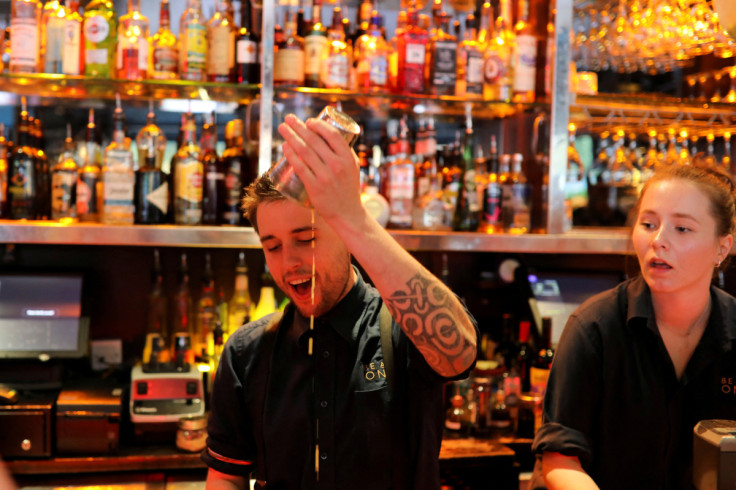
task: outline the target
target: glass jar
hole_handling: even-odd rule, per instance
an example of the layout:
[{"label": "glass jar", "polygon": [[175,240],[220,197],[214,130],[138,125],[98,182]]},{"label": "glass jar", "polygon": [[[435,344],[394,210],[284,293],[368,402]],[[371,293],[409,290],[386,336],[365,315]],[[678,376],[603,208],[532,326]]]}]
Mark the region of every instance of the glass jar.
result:
[{"label": "glass jar", "polygon": [[178,422],[178,427],[176,437],[176,445],[179,450],[190,452],[197,452],[202,450],[206,447],[207,429],[207,418],[204,416],[190,416],[181,418]]}]

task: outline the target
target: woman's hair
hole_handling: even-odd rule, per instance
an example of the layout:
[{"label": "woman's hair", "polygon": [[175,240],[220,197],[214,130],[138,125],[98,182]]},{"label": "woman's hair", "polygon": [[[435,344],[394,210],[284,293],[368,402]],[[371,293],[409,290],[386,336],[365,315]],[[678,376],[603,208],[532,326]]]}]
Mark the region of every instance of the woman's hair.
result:
[{"label": "woman's hair", "polygon": [[732,177],[720,169],[688,165],[674,165],[661,168],[646,182],[641,191],[632,213],[634,220],[638,215],[640,204],[649,187],[654,183],[658,182],[678,179],[693,183],[706,195],[710,203],[710,212],[716,222],[716,232],[719,237],[732,234],[736,231],[736,195],[734,191],[736,186]]},{"label": "woman's hair", "polygon": [[244,213],[256,231],[258,231],[257,216],[257,211],[258,207],[261,203],[285,199],[284,195],[277,190],[269,177],[264,174],[251,183],[246,189],[245,195],[242,200],[241,207]]}]

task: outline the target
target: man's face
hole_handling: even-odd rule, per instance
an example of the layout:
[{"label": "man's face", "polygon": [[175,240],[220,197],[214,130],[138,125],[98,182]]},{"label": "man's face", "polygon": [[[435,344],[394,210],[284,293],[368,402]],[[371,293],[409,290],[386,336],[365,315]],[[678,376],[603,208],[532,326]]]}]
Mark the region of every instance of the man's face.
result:
[{"label": "man's face", "polygon": [[[303,316],[321,316],[332,308],[350,289],[354,283],[354,277],[350,262],[350,255],[343,242],[330,226],[315,212],[312,224],[312,211],[287,199],[273,201],[268,201],[259,205],[257,218],[259,237],[263,246],[266,262],[276,283],[291,300]],[[312,301],[312,290],[311,285],[313,257],[315,270],[314,301]]]}]

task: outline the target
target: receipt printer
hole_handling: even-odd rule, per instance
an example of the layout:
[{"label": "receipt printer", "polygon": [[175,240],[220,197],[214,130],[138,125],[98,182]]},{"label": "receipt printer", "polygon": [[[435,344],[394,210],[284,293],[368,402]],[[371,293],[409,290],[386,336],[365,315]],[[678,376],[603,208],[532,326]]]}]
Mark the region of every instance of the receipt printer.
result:
[{"label": "receipt printer", "polygon": [[698,422],[694,429],[693,458],[693,482],[696,490],[733,490],[736,486],[736,421],[731,420],[713,419]]}]

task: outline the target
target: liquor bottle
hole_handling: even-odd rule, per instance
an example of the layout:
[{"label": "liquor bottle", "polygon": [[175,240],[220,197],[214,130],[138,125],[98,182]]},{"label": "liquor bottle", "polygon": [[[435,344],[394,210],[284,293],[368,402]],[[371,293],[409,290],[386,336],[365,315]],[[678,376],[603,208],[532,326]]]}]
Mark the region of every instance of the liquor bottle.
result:
[{"label": "liquor bottle", "polygon": [[186,254],[182,252],[178,274],[178,283],[173,295],[172,302],[172,319],[171,323],[172,337],[172,357],[178,370],[184,369],[187,363],[194,363],[193,336],[193,306],[190,288],[190,281]]},{"label": "liquor bottle", "polygon": [[215,323],[217,319],[217,301],[215,293],[215,282],[211,262],[211,257],[208,252],[205,256],[205,267],[203,273],[201,289],[197,304],[197,323],[193,342],[195,349],[195,356],[201,356],[202,361],[205,362],[214,354],[214,335]]},{"label": "liquor bottle", "polygon": [[214,82],[233,82],[235,78],[235,41],[237,29],[231,12],[232,6],[229,0],[216,0],[216,11],[207,24],[207,40],[208,44],[207,51],[207,80]]},{"label": "liquor bottle", "polygon": [[321,67],[320,78],[321,80],[320,85],[329,89],[349,89],[351,77],[350,73],[352,65],[352,55],[345,40],[345,34],[342,19],[342,11],[340,7],[335,7],[333,11],[332,23],[327,36],[328,41],[327,46],[327,51]]},{"label": "liquor bottle", "polygon": [[180,19],[179,38],[179,67],[181,80],[206,81],[207,43],[207,31],[206,22],[201,10],[201,0],[187,0],[187,6]]},{"label": "liquor bottle", "polygon": [[217,225],[221,223],[222,213],[225,197],[225,176],[224,163],[216,153],[217,135],[217,130],[214,113],[206,117],[202,129],[200,140],[200,146],[201,152],[200,157],[202,162],[204,179],[202,193],[202,224],[209,225]]},{"label": "liquor bottle", "polygon": [[117,17],[112,0],[92,0],[84,9],[84,19],[83,23],[85,61],[84,72],[85,76],[107,78],[115,75],[116,61],[116,46],[118,34],[117,27]]},{"label": "liquor bottle", "polygon": [[389,61],[388,65],[389,71],[389,86],[394,93],[398,90],[399,55],[398,48],[398,41],[405,31],[407,24],[407,14],[406,10],[401,10],[398,15],[396,27],[394,34],[389,43],[390,47],[389,52]]},{"label": "liquor bottle", "polygon": [[116,108],[113,115],[113,133],[111,143],[105,148],[104,159],[101,176],[101,209],[100,222],[108,224],[134,224],[134,207],[135,175],[133,167],[133,155],[130,149],[126,146],[125,137],[125,120],[118,95]]},{"label": "liquor bottle", "polygon": [[513,422],[509,408],[506,403],[506,394],[504,389],[500,388],[495,392],[493,405],[491,409],[490,420],[491,433],[496,437],[513,435]]},{"label": "liquor bottle", "polygon": [[464,38],[458,49],[457,74],[457,80],[456,95],[461,97],[470,96],[480,96],[483,92],[483,62],[481,50],[476,38],[476,17],[471,13],[466,18],[466,26]]},{"label": "liquor bottle", "polygon": [[322,22],[322,0],[314,0],[312,8],[312,20],[311,25],[304,38],[304,49],[305,53],[304,62],[304,85],[308,87],[312,87],[316,88],[321,87],[321,75],[322,65],[327,56],[328,46],[327,30],[325,26]]},{"label": "liquor bottle", "polygon": [[385,91],[389,88],[388,69],[389,48],[387,42],[381,35],[382,18],[377,11],[373,11],[369,27],[356,41],[354,55],[356,62],[356,75],[358,90],[362,92]]},{"label": "liquor bottle", "polygon": [[227,123],[225,130],[226,147],[222,155],[222,164],[224,168],[224,182],[225,186],[224,203],[220,220],[222,224],[231,225],[244,225],[246,221],[241,210],[241,203],[245,192],[243,187],[257,178],[257,162],[249,159],[244,150],[243,143],[243,121],[239,119],[233,119]]},{"label": "liquor bottle", "polygon": [[389,157],[386,163],[386,181],[382,184],[384,197],[388,200],[390,207],[389,228],[412,228],[412,210],[414,199],[414,186],[415,168],[408,156],[411,152],[408,136],[408,127],[405,116],[399,122],[397,142],[389,152]]},{"label": "liquor bottle", "polygon": [[40,69],[41,29],[42,3],[37,0],[12,0],[11,11],[10,30],[12,34],[10,40],[10,73],[37,73]]},{"label": "liquor bottle", "polygon": [[182,143],[172,161],[174,210],[174,223],[184,225],[196,225],[202,222],[203,165],[201,159],[201,150],[196,141],[196,126],[193,114],[188,113],[185,118],[183,129]]},{"label": "liquor bottle", "polygon": [[[251,311],[254,305],[252,303],[249,290],[248,270],[245,258],[245,253],[241,251],[238,257],[238,262],[235,271],[235,281],[233,294],[228,305],[228,312],[229,316],[228,323],[232,331],[236,329],[250,321]],[[226,331],[226,335],[230,333]]]},{"label": "liquor bottle", "polygon": [[259,40],[253,31],[252,18],[252,8],[250,0],[241,0],[241,23],[236,38],[236,82],[243,84],[256,84],[260,82]]},{"label": "liquor bottle", "polygon": [[134,80],[141,80],[147,78],[149,63],[149,37],[150,25],[149,20],[140,12],[140,0],[128,0],[128,12],[119,18],[117,50],[117,77],[121,79]]},{"label": "liquor bottle", "polygon": [[7,196],[9,216],[12,219],[34,219],[36,215],[37,194],[36,157],[30,141],[31,136],[25,97],[22,97],[21,111],[17,131],[17,141],[8,159],[8,177]]},{"label": "liquor bottle", "polygon": [[63,26],[63,39],[61,51],[61,55],[62,73],[66,75],[78,76],[84,73],[84,65],[85,61],[84,56],[83,19],[79,12],[79,2],[76,0],[66,0],[66,15]]},{"label": "liquor bottle", "polygon": [[[357,45],[357,40],[370,29],[374,10],[371,0],[363,0],[356,10],[356,18],[355,31],[352,36],[349,36],[349,43],[353,46]],[[345,35],[348,35],[347,30]]]},{"label": "liquor bottle", "polygon": [[51,170],[48,158],[44,149],[43,136],[43,132],[40,119],[34,117],[32,125],[30,125],[32,135],[31,137],[32,145],[35,151],[36,169],[36,219],[47,219],[50,217],[51,193]]},{"label": "liquor bottle", "polygon": [[515,153],[512,158],[512,167],[508,178],[502,183],[508,189],[504,196],[508,196],[509,200],[504,200],[504,207],[502,214],[504,217],[504,231],[514,234],[521,234],[528,233],[531,228],[530,217],[531,219],[531,189],[522,170],[523,157],[520,153]]},{"label": "liquor bottle", "polygon": [[101,156],[102,154],[101,148],[94,119],[94,109],[89,109],[89,118],[87,126],[85,143],[82,154],[82,165],[80,169],[76,189],[77,216],[81,222],[95,222],[99,221],[99,212],[100,208],[99,197]]},{"label": "liquor bottle", "polygon": [[532,392],[544,396],[551,367],[554,355],[554,350],[551,343],[552,327],[552,321],[550,317],[542,317],[542,333],[543,345],[530,368],[530,384]]},{"label": "liquor bottle", "polygon": [[8,180],[8,161],[10,153],[9,143],[5,135],[5,127],[4,123],[0,123],[0,218],[8,218],[7,200]]},{"label": "liquor bottle", "polygon": [[[150,291],[148,297],[147,331],[143,357],[143,364],[149,364],[153,361],[157,363],[163,363],[168,362],[170,356],[168,354],[169,339],[168,324],[168,302],[163,290],[163,272],[160,257],[159,249],[154,249],[154,264],[152,270],[152,282]],[[158,358],[151,359],[152,355],[155,358],[158,353]]]},{"label": "liquor bottle", "polygon": [[170,25],[170,13],[169,0],[161,0],[159,20],[159,30],[150,38],[149,45],[151,51],[149,71],[149,77],[153,79],[166,80],[178,79],[179,64],[179,60],[178,41],[175,35],[171,30]]},{"label": "liquor bottle", "polygon": [[463,163],[462,172],[460,180],[460,186],[452,222],[452,229],[455,231],[476,231],[479,225],[479,216],[480,206],[477,199],[478,195],[476,189],[475,166],[473,155],[475,141],[472,123],[472,119],[468,113],[466,120],[465,138],[463,144]]},{"label": "liquor bottle", "polygon": [[449,33],[450,16],[445,12],[439,12],[438,17],[438,24],[430,41],[428,56],[429,74],[426,85],[426,92],[433,95],[454,95],[457,82],[458,45],[456,37]]},{"label": "liquor bottle", "polygon": [[40,40],[42,72],[47,73],[58,74],[62,74],[62,53],[64,42],[64,28],[65,22],[68,12],[64,4],[64,0],[53,0],[46,3],[43,8],[41,23],[41,42]]},{"label": "liquor bottle", "polygon": [[493,37],[493,10],[489,1],[482,3],[477,36],[477,41],[480,48],[483,52]]},{"label": "liquor bottle", "polygon": [[494,233],[499,233],[503,231],[502,213],[502,204],[503,194],[502,185],[500,179],[499,162],[497,144],[495,135],[491,135],[491,147],[487,165],[488,169],[488,176],[486,186],[483,193],[481,223],[478,231],[491,234]]},{"label": "liquor bottle", "polygon": [[470,433],[469,419],[467,414],[465,398],[457,391],[450,401],[451,405],[449,409],[447,410],[445,418],[445,435],[450,438],[458,438],[467,437]]},{"label": "liquor bottle", "polygon": [[516,43],[514,32],[512,28],[512,21],[510,5],[510,0],[500,0],[500,14],[496,21],[494,35],[484,49],[483,62],[484,90],[484,98],[488,100],[503,101],[510,101],[512,97],[512,88],[514,76],[513,63],[514,48]]},{"label": "liquor bottle", "polygon": [[304,40],[296,34],[296,13],[292,12],[290,17],[285,24],[285,29],[283,38],[277,45],[277,49],[274,55],[273,64],[273,80],[275,85],[288,86],[303,86],[305,79],[305,57]]},{"label": "liquor bottle", "polygon": [[531,363],[533,359],[531,349],[528,342],[530,333],[531,322],[525,320],[519,322],[519,343],[518,352],[516,356],[516,366],[519,373],[521,385],[521,392],[526,393],[531,391],[530,376]]},{"label": "liquor bottle", "polygon": [[149,111],[146,124],[139,132],[136,138],[139,155],[138,160],[140,164],[135,177],[135,224],[162,224],[168,222],[169,202],[169,190],[168,177],[161,169],[166,142],[166,136],[156,124],[152,100],[149,105]]},{"label": "liquor bottle", "polygon": [[251,321],[255,321],[278,310],[279,306],[276,300],[275,294],[274,283],[273,279],[267,267],[265,271],[262,275],[262,283],[260,291],[259,300],[255,308],[251,317]]},{"label": "liquor bottle", "polygon": [[76,184],[79,168],[78,164],[75,158],[75,149],[72,134],[71,124],[67,124],[67,133],[64,145],[64,150],[60,156],[58,161],[52,170],[51,184],[52,188],[51,193],[51,218],[54,220],[69,219],[76,219]]},{"label": "liquor bottle", "polygon": [[396,92],[402,94],[424,94],[424,85],[426,58],[425,50],[428,43],[428,33],[418,25],[418,14],[415,8],[410,7],[407,11],[407,27],[397,40],[398,59]]},{"label": "liquor bottle", "polygon": [[532,26],[529,21],[529,0],[520,0],[519,5],[519,19],[515,26],[515,48],[514,55],[513,100],[516,102],[534,102],[535,98],[536,67],[537,49],[537,39]]}]

